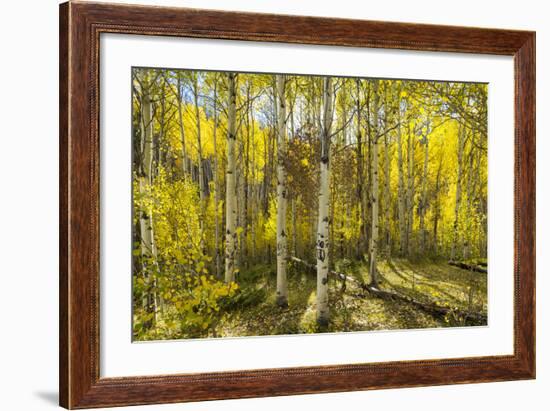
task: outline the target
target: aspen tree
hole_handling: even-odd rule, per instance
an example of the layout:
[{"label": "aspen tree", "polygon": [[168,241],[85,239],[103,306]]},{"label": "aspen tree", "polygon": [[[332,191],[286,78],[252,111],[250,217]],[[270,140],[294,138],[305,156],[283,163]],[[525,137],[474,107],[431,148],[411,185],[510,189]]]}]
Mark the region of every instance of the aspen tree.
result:
[{"label": "aspen tree", "polygon": [[453,233],[451,251],[451,260],[455,260],[459,236],[459,214],[462,201],[462,185],[463,163],[464,141],[464,132],[465,134],[464,126],[460,126],[458,133],[457,162],[456,188],[455,195],[454,221],[453,224]]},{"label": "aspen tree", "polygon": [[373,104],[373,122],[374,128],[372,146],[371,179],[372,177],[371,190],[372,213],[370,247],[370,262],[369,273],[372,286],[378,288],[377,258],[379,243],[379,162],[379,126],[378,122],[379,112],[379,96],[378,92],[379,86],[379,81],[375,79],[373,86],[374,99]]},{"label": "aspen tree", "polygon": [[390,109],[388,99],[388,86],[386,82],[384,86],[384,216],[385,222],[384,226],[385,230],[384,237],[385,235],[386,257],[389,258],[391,253],[391,225],[390,204],[391,200],[390,191],[390,152],[389,146],[390,144],[388,132],[388,126],[390,113]]},{"label": "aspen tree", "polygon": [[362,125],[360,93],[361,91],[361,80],[356,78],[356,137],[357,141],[356,150],[357,164],[356,168],[357,180],[356,185],[357,199],[359,207],[360,229],[359,240],[357,243],[357,255],[360,257],[364,251],[363,250],[364,245],[363,241],[366,236],[364,236],[364,232],[366,224],[366,209],[364,200],[363,183],[364,185],[363,166],[363,137],[361,129]]},{"label": "aspen tree", "polygon": [[330,143],[333,111],[332,107],[333,95],[332,79],[326,76],[323,80],[323,118],[321,133],[320,181],[319,190],[317,242],[317,322],[322,327],[327,327],[329,319],[328,294],[329,254],[329,246],[330,242],[329,235],[330,223],[329,219],[330,185]]},{"label": "aspen tree", "polygon": [[217,141],[218,119],[218,109],[217,105],[218,93],[218,74],[216,73],[213,78],[213,117],[214,122],[213,127],[213,139],[214,161],[214,184],[215,224],[215,261],[216,277],[219,278],[221,270],[220,265],[221,265],[220,258],[220,230],[219,213],[218,211],[220,199],[220,192],[218,172],[218,158]]},{"label": "aspen tree", "polygon": [[236,220],[236,183],[235,179],[236,175],[235,147],[236,137],[236,73],[228,73],[228,103],[227,158],[226,181],[226,238],[225,261],[225,282],[228,283],[235,281],[235,273],[237,269],[235,262],[235,257],[237,245]]},{"label": "aspen tree", "polygon": [[400,254],[403,256],[406,252],[406,231],[405,198],[404,178],[402,144],[402,126],[401,124],[403,115],[402,114],[402,107],[405,103],[401,98],[402,88],[401,81],[396,88],[396,94],[398,107],[397,108],[398,117],[397,134],[396,132],[397,137],[396,148],[398,157],[397,161],[398,173],[398,216],[400,239]]},{"label": "aspen tree", "polygon": [[287,152],[286,131],[287,126],[286,121],[285,76],[281,75],[276,75],[276,93],[278,106],[277,115],[277,221],[277,296],[276,301],[279,306],[283,307],[288,306],[287,264],[288,259],[287,250],[287,232],[286,223],[287,201],[287,194],[286,169],[285,164]]},{"label": "aspen tree", "polygon": [[[199,74],[195,72],[192,79],[193,83],[193,95],[195,110],[195,121],[197,142],[198,166],[198,173],[200,196],[201,202],[204,202],[206,195],[206,187],[204,175],[203,158],[202,142],[201,127],[201,123],[199,103],[199,87],[198,80]],[[202,204],[201,207],[205,207]]]},{"label": "aspen tree", "polygon": [[178,119],[178,123],[180,134],[180,138],[182,146],[182,172],[184,177],[189,174],[188,163],[188,158],[186,150],[186,143],[184,127],[183,119],[182,96],[182,89],[181,74],[182,73],[178,72],[177,76],[177,80],[176,87],[177,85],[176,95],[177,101]]},{"label": "aspen tree", "polygon": [[[154,148],[153,143],[153,111],[150,93],[151,81],[147,73],[140,82],[141,96],[141,136],[142,160],[141,175],[139,179],[139,186],[140,194],[144,195],[152,183],[153,157]],[[148,286],[148,290],[146,300],[146,311],[153,314],[153,319],[146,324],[149,328],[156,322],[157,312],[157,298],[154,289],[154,278],[152,274],[157,257],[157,252],[154,239],[154,235],[152,207],[140,211],[141,252],[144,259],[143,268]]]},{"label": "aspen tree", "polygon": [[428,136],[430,133],[430,124],[428,119],[425,132],[421,138],[421,142],[424,147],[424,151],[423,170],[421,188],[422,191],[421,196],[421,203],[419,207],[419,227],[421,239],[420,243],[419,252],[423,254],[426,248],[427,232],[425,226],[425,218],[427,207],[427,194],[428,174],[429,152],[429,140]]},{"label": "aspen tree", "polygon": [[407,179],[407,196],[406,203],[407,219],[406,217],[407,225],[405,240],[406,246],[406,252],[408,256],[412,256],[413,244],[412,237],[414,221],[414,208],[415,176],[414,172],[415,154],[415,149],[414,130],[411,129],[409,124],[407,140],[407,160],[408,164]]}]

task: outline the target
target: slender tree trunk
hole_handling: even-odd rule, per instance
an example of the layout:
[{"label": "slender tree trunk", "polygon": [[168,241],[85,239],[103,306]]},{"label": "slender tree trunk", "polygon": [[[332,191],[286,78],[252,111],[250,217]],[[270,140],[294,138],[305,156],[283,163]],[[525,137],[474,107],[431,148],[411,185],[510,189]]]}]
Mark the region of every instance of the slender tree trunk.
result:
[{"label": "slender tree trunk", "polygon": [[[473,211],[471,207],[472,190],[474,170],[473,167],[474,166],[473,162],[474,148],[472,144],[468,158],[468,163],[466,185],[466,197],[464,206],[466,215],[471,216]],[[468,226],[465,231],[465,235],[463,239],[463,260],[468,260],[471,254],[470,249],[470,245],[472,238],[475,234],[473,231],[473,227]],[[470,217],[467,221],[471,221]],[[474,137],[472,134],[472,140]]]},{"label": "slender tree trunk", "polygon": [[412,256],[412,249],[413,245],[412,236],[414,221],[414,201],[415,179],[414,172],[415,150],[414,136],[411,136],[411,131],[409,127],[408,134],[408,170],[407,177],[408,181],[407,192],[407,231],[406,235],[407,255]]},{"label": "slender tree trunk", "polygon": [[262,209],[264,216],[267,216],[268,208],[267,189],[268,191],[268,173],[270,156],[269,153],[270,141],[269,143],[270,135],[269,131],[263,133],[264,152],[263,179],[262,184],[261,201]]},{"label": "slender tree trunk", "polygon": [[369,272],[370,274],[371,286],[378,288],[377,258],[379,243],[379,174],[378,170],[379,164],[379,143],[378,122],[379,100],[378,88],[379,82],[375,79],[373,93],[374,91],[373,119],[374,127],[372,141],[371,186],[372,217],[371,226],[370,259],[370,267]]},{"label": "slender tree trunk", "polygon": [[200,240],[200,248],[202,253],[205,253],[205,244],[204,240],[205,232],[204,219],[205,221],[206,197],[206,184],[204,172],[203,157],[202,145],[201,124],[200,111],[198,98],[199,96],[198,73],[195,73],[193,79],[193,92],[195,111],[195,119],[197,142],[198,166],[199,193],[200,197],[200,216],[199,221],[201,237]]},{"label": "slender tree trunk", "polygon": [[328,296],[329,253],[329,228],[330,174],[329,164],[330,152],[330,144],[332,121],[332,102],[333,98],[332,79],[326,76],[323,80],[323,125],[321,133],[320,185],[319,188],[319,204],[317,238],[317,321],[320,327],[327,327],[329,319]]},{"label": "slender tree trunk", "polygon": [[366,210],[363,195],[364,197],[363,186],[364,182],[363,167],[363,143],[361,126],[362,124],[361,118],[360,93],[361,88],[360,85],[361,80],[356,78],[356,134],[357,144],[356,148],[357,168],[356,175],[357,173],[357,180],[356,184],[357,190],[357,201],[359,208],[359,217],[360,221],[359,226],[359,241],[357,241],[357,255],[360,259],[364,251],[366,241],[364,234],[366,227]]},{"label": "slender tree trunk", "polygon": [[401,107],[401,88],[400,85],[397,89],[397,102],[398,106],[397,111],[398,115],[397,138],[396,147],[398,158],[398,216],[400,239],[400,255],[403,256],[406,252],[406,241],[405,202],[405,194],[404,179],[402,145]]},{"label": "slender tree trunk", "polygon": [[342,88],[339,94],[344,97],[340,99],[341,103],[342,116],[341,121],[341,146],[346,146],[347,142],[347,128],[348,112],[347,97],[348,93],[347,86],[347,80],[343,80]]},{"label": "slender tree trunk", "polygon": [[[157,259],[157,251],[155,247],[152,208],[140,211],[140,220],[141,244],[143,263],[143,269],[147,284],[146,311],[152,315],[152,319],[146,323],[146,328],[150,328],[157,322],[156,292],[155,279],[153,274]],[[145,194],[152,183],[153,153],[154,149],[153,144],[153,129],[152,104],[147,89],[142,90],[141,110],[142,126],[142,140],[143,154],[142,173],[139,179],[139,185],[140,193]]]},{"label": "slender tree trunk", "polygon": [[[486,211],[482,208],[484,203],[482,194],[480,190],[481,188],[481,150],[478,148],[476,148],[475,153],[476,153],[475,166],[474,168],[475,170],[473,194],[475,203],[476,212],[481,213],[481,215],[486,215]],[[487,232],[486,219],[482,219],[478,227],[478,239],[477,244],[478,252],[478,256],[482,258],[486,256],[484,248],[484,241],[486,237]]]},{"label": "slender tree trunk", "polygon": [[161,93],[160,102],[160,112],[158,118],[159,131],[157,137],[156,151],[157,155],[157,161],[155,169],[155,174],[157,177],[160,173],[161,168],[163,164],[163,152],[162,147],[164,140],[165,131],[166,123],[166,97],[165,99],[166,83],[164,77],[161,77],[162,81]]},{"label": "slender tree trunk", "polygon": [[251,129],[251,120],[250,115],[251,109],[251,84],[249,81],[247,84],[246,125],[246,138],[243,156],[243,176],[244,178],[242,190],[243,193],[242,222],[241,256],[246,265],[248,265],[248,241],[249,219],[249,202],[250,198],[249,194],[250,186],[250,151]]},{"label": "slender tree trunk", "polygon": [[451,251],[451,260],[455,260],[456,256],[456,251],[458,243],[459,231],[459,215],[462,199],[462,184],[463,164],[464,138],[464,128],[465,127],[461,126],[458,133],[457,162],[457,175],[455,197],[455,204],[453,228],[453,235]]},{"label": "slender tree trunk", "polygon": [[[441,211],[441,207],[440,200],[438,195],[436,195],[435,202],[435,206],[433,222],[433,252],[437,255],[439,249],[438,246],[438,227]],[[435,193],[439,193],[441,182],[440,184],[443,159],[443,151],[441,148],[441,153],[436,178],[435,189]]]},{"label": "slender tree trunk", "polygon": [[391,203],[390,188],[390,160],[388,126],[389,115],[390,111],[387,96],[387,85],[384,88],[384,141],[384,207],[385,225],[384,223],[385,233],[386,257],[388,260],[391,255],[391,250],[392,246],[391,241],[391,222],[390,207]]},{"label": "slender tree trunk", "polygon": [[297,92],[295,87],[294,89],[294,94],[292,95],[290,108],[290,139],[294,138],[295,134],[295,111]]},{"label": "slender tree trunk", "polygon": [[288,259],[287,250],[287,233],[286,222],[287,200],[286,171],[286,148],[287,144],[286,139],[286,109],[285,86],[286,78],[282,75],[276,75],[276,81],[278,109],[277,114],[277,144],[278,148],[277,157],[277,296],[276,301],[279,306],[284,307],[288,306],[287,264]]},{"label": "slender tree trunk", "polygon": [[186,149],[186,141],[185,136],[183,119],[182,100],[182,94],[181,90],[182,86],[180,74],[178,72],[177,79],[177,106],[178,110],[179,124],[180,138],[182,146],[182,168],[183,176],[185,177],[189,175],[188,163],[188,159]]},{"label": "slender tree trunk", "polygon": [[250,106],[251,131],[252,135],[252,152],[251,177],[252,181],[250,190],[251,192],[250,196],[252,200],[250,206],[251,210],[250,225],[251,247],[251,257],[252,261],[256,262],[256,214],[258,207],[258,200],[256,178],[256,148],[255,131],[254,110],[254,106],[253,101]]},{"label": "slender tree trunk", "polygon": [[236,172],[235,152],[236,130],[236,73],[228,73],[228,87],[229,91],[228,102],[228,114],[227,155],[226,186],[226,238],[225,261],[225,282],[228,283],[235,281],[235,274],[237,270],[235,263],[235,255],[237,246],[236,219],[236,184],[235,180]]},{"label": "slender tree trunk", "polygon": [[[157,120],[159,130],[157,135],[156,142],[153,138],[153,152],[156,152],[156,164],[154,168],[152,166],[150,171],[151,177],[151,181],[160,174],[163,166],[166,166],[166,152],[162,149],[165,140],[166,120],[166,80],[165,76],[160,76],[160,80],[161,84],[160,89],[161,95],[159,99],[160,111]],[[153,280],[155,290],[154,293],[155,321],[158,319],[158,313],[162,313],[164,310],[164,299],[161,293],[156,291],[158,288],[158,282],[155,277]],[[157,257],[156,246],[153,237],[153,246],[155,249],[155,262]],[[151,228],[153,223],[152,211],[151,214]],[[158,265],[158,261],[154,264]],[[151,127],[154,131],[154,126]]]},{"label": "slender tree trunk", "polygon": [[198,168],[198,174],[200,194],[201,206],[201,210],[204,206],[204,201],[206,197],[206,186],[204,176],[204,174],[202,144],[200,111],[198,99],[199,95],[198,82],[198,74],[195,73],[193,80],[193,90],[195,110],[195,116],[197,139]]},{"label": "slender tree trunk", "polygon": [[293,236],[293,254],[294,256],[298,256],[298,246],[297,225],[297,199],[295,196],[292,200],[292,214]]},{"label": "slender tree trunk", "polygon": [[[335,255],[336,248],[335,246],[336,242],[336,238],[334,232],[334,230],[336,225],[336,221],[334,217],[334,210],[336,203],[336,195],[335,190],[330,190],[331,182],[329,176],[329,197],[330,195],[329,204],[329,221],[331,222],[329,226],[329,237],[331,240],[331,246],[328,250],[328,258],[331,264],[334,260],[333,256]],[[329,271],[331,267],[329,263]]]},{"label": "slender tree trunk", "polygon": [[372,123],[372,105],[371,103],[372,87],[373,80],[366,82],[368,89],[366,99],[366,134],[365,145],[366,155],[364,156],[365,162],[364,170],[366,171],[365,183],[365,187],[363,190],[363,230],[364,246],[367,263],[370,267],[370,235],[372,231],[372,199],[371,195],[372,189],[372,177],[371,173],[372,169],[372,141],[373,129],[371,125]]},{"label": "slender tree trunk", "polygon": [[217,74],[214,79],[213,102],[213,117],[214,122],[213,129],[213,139],[214,161],[214,188],[215,192],[214,196],[215,210],[214,214],[215,218],[215,263],[216,277],[220,279],[221,273],[221,265],[220,242],[220,232],[219,209],[220,192],[218,170],[217,134],[218,124],[218,114],[217,101],[218,95],[217,93],[218,79]]},{"label": "slender tree trunk", "polygon": [[[468,175],[466,189],[466,198],[465,211],[468,216],[472,215],[478,211],[475,209],[474,198],[475,194],[477,177],[479,174],[479,165],[477,151],[475,144],[476,132],[475,128],[472,128],[471,135],[472,144],[471,145],[468,161]],[[463,259],[468,261],[472,256],[472,250],[477,232],[477,227],[473,226],[469,226],[466,231],[466,235],[464,239],[463,250]],[[468,220],[471,222],[471,218]]]},{"label": "slender tree trunk", "polygon": [[242,146],[241,142],[238,137],[238,133],[237,131],[236,144],[236,160],[235,158],[236,168],[235,182],[236,188],[236,248],[237,246],[236,255],[236,265],[239,267],[243,267],[242,262],[242,244],[241,240],[242,228],[242,200],[244,196],[242,190],[243,186],[242,181],[242,163],[240,160],[242,157]]},{"label": "slender tree trunk", "polygon": [[422,193],[421,206],[419,211],[420,217],[419,225],[421,238],[420,245],[420,254],[424,253],[426,246],[427,233],[425,227],[425,216],[427,208],[427,188],[429,152],[429,142],[427,134],[424,138],[424,158],[422,180]]}]

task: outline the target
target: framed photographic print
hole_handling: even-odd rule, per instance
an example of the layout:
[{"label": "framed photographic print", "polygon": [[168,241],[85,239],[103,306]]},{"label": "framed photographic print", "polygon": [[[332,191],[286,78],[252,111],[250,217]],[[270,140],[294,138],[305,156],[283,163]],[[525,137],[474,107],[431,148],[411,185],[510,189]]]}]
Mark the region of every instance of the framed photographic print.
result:
[{"label": "framed photographic print", "polygon": [[535,36],[534,32],[139,6],[70,2],[60,5],[60,404],[68,409],[525,379],[535,378]]}]

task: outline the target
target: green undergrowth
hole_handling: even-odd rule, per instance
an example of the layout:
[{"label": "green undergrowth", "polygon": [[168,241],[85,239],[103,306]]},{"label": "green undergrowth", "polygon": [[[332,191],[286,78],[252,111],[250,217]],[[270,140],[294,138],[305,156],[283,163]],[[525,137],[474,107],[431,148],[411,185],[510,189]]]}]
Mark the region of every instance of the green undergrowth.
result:
[{"label": "green undergrowth", "polygon": [[[345,283],[331,275],[329,283],[330,323],[327,329],[320,330],[315,322],[316,280],[315,272],[295,263],[291,263],[288,272],[289,305],[285,309],[276,306],[276,274],[274,265],[259,265],[240,271],[238,280],[239,289],[236,295],[226,301],[221,308],[223,316],[203,333],[201,337],[230,337],[301,334],[305,333],[411,329],[485,324],[467,324],[451,313],[445,317],[437,316],[401,301],[380,299],[365,292],[350,280]],[[414,262],[402,259],[381,260],[378,264],[380,275],[379,285],[381,289],[397,292],[425,303],[433,303],[456,310],[483,313],[487,313],[487,285],[486,274],[476,273],[451,266],[444,261],[419,260]],[[368,270],[364,264],[346,260],[340,260],[335,263],[336,270],[365,283],[370,281]],[[186,335],[184,330],[171,338],[189,338],[197,335]]]}]

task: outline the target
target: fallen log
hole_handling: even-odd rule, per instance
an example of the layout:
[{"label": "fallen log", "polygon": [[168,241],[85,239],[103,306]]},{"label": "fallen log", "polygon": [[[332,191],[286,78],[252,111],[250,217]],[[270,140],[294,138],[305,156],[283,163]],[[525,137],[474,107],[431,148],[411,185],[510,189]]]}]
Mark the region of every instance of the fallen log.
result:
[{"label": "fallen log", "polygon": [[[342,273],[337,272],[330,269],[329,274],[338,278],[341,280],[346,281],[350,281],[348,282],[354,283],[360,287],[366,286],[365,284],[352,277],[350,277]],[[303,260],[296,257],[291,257],[290,260],[301,264],[313,271],[317,270],[316,269],[316,265]]]},{"label": "fallen log", "polygon": [[470,271],[478,272],[487,274],[487,268],[472,264],[470,264],[458,261],[452,261],[452,260],[448,262],[449,265],[461,268]]},{"label": "fallen log", "polygon": [[[451,314],[464,320],[479,323],[487,323],[487,315],[480,313],[462,311],[447,307],[440,306],[434,303],[427,303],[419,301],[407,296],[391,291],[381,290],[342,273],[332,270],[328,273],[345,282],[351,282],[370,294],[379,298],[387,300],[396,300],[410,304],[430,314],[442,317]],[[296,257],[290,257],[291,261],[299,263],[312,270],[316,269],[316,265],[307,262]]]}]

